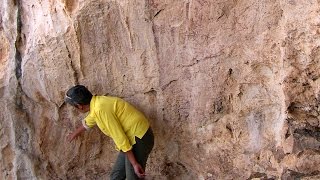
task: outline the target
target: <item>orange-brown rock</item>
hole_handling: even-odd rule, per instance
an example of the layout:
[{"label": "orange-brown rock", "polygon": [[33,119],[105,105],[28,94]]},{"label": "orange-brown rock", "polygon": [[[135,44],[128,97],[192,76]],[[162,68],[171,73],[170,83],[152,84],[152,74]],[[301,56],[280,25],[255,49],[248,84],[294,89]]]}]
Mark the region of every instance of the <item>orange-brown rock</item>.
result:
[{"label": "orange-brown rock", "polygon": [[273,0],[267,1],[245,0],[100,0],[15,0],[0,2],[0,70],[1,120],[0,124],[1,150],[0,157],[1,179],[107,179],[116,156],[112,140],[105,136],[96,128],[84,134],[73,143],[67,142],[66,137],[79,123],[84,116],[64,103],[64,92],[74,84],[85,84],[94,94],[109,94],[124,98],[139,108],[150,119],[156,138],[155,147],[148,162],[147,179],[295,179],[318,179],[320,170],[320,110],[319,106],[320,74],[320,22],[319,18],[320,2],[315,0]]}]

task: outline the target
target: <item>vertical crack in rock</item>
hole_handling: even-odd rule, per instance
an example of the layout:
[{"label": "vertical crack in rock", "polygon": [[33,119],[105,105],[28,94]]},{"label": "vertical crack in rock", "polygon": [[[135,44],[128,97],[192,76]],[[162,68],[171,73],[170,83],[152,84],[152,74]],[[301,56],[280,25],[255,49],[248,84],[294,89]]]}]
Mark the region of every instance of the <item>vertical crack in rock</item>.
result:
[{"label": "vertical crack in rock", "polygon": [[20,0],[16,0],[15,3],[15,4],[17,7],[17,35],[15,43],[15,74],[18,82],[16,98],[16,105],[21,109],[22,109],[22,105],[21,96],[22,90],[20,81],[22,74],[22,66],[21,68],[22,59],[20,49],[22,45],[21,28],[22,30],[21,13],[21,7]]},{"label": "vertical crack in rock", "polygon": [[73,73],[73,77],[75,82],[73,83],[78,84],[79,84],[79,74],[78,70],[77,70],[73,60],[72,61],[72,57],[69,49],[67,45],[66,44],[66,49],[68,53],[68,57],[70,60],[70,65],[72,69]]},{"label": "vertical crack in rock", "polygon": [[21,84],[22,72],[22,55],[21,50],[23,49],[22,28],[23,24],[21,18],[22,7],[21,0],[15,0],[14,3],[17,9],[16,19],[17,27],[15,43],[15,74],[17,81],[16,93],[14,96],[14,100],[16,107],[8,111],[16,112],[11,115],[11,127],[13,143],[15,148],[15,159],[13,163],[14,165],[14,169],[17,179],[32,179],[34,176],[34,172],[32,172],[32,169],[29,164],[33,164],[29,156],[30,155],[31,137],[32,135],[30,134],[31,130],[28,116],[24,109],[22,100],[22,96],[25,95],[22,88]]},{"label": "vertical crack in rock", "polygon": [[0,15],[0,31],[3,31],[3,24],[2,15]]},{"label": "vertical crack in rock", "polygon": [[17,8],[18,6],[17,17],[17,35],[15,45],[16,50],[15,59],[16,64],[15,69],[15,74],[18,80],[19,81],[21,77],[22,73],[21,65],[22,59],[21,54],[19,50],[19,46],[20,48],[22,44],[21,33],[22,26],[21,17],[21,8],[20,1],[18,0],[16,2]]}]

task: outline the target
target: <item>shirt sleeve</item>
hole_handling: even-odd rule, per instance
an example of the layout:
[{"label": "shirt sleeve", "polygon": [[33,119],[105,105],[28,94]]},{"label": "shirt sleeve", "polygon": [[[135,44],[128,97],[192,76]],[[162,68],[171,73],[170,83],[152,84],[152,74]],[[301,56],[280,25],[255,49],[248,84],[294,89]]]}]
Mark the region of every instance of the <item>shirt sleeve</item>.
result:
[{"label": "shirt sleeve", "polygon": [[129,140],[123,129],[123,128],[117,117],[112,113],[109,113],[101,111],[98,113],[101,113],[101,117],[103,117],[106,121],[106,127],[108,130],[110,134],[110,136],[113,140],[118,150],[120,150],[124,152],[126,152],[132,149],[132,145],[131,145]]},{"label": "shirt sleeve", "polygon": [[89,114],[88,115],[82,122],[82,125],[87,129],[89,129],[96,125],[96,122],[94,118]]}]

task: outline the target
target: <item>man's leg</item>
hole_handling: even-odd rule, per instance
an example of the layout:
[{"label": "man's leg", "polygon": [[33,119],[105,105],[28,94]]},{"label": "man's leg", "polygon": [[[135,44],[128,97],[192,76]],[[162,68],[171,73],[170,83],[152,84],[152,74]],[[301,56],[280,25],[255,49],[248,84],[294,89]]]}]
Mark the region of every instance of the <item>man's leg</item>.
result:
[{"label": "man's leg", "polygon": [[125,154],[121,152],[119,152],[117,159],[113,167],[113,169],[110,176],[110,180],[125,180],[126,176],[125,160],[126,158]]}]

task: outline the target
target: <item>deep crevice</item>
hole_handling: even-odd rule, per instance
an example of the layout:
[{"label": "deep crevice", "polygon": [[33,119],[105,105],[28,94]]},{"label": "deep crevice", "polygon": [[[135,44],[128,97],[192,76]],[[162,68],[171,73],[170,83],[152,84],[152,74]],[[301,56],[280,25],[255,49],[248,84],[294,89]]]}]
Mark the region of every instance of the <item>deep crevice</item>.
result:
[{"label": "deep crevice", "polygon": [[22,74],[22,62],[21,47],[23,46],[22,35],[21,37],[22,32],[22,28],[21,13],[22,9],[20,0],[13,1],[17,7],[17,34],[15,44],[15,75],[17,79],[17,88],[16,99],[15,101],[16,105],[19,109],[23,109],[23,106],[21,97],[23,93],[20,80],[21,80]]},{"label": "deep crevice", "polygon": [[20,1],[18,0],[16,0],[15,3],[16,4],[18,9],[17,14],[17,35],[15,45],[16,52],[15,57],[15,74],[18,80],[21,78],[22,74],[22,70],[21,65],[22,59],[21,54],[19,49],[22,45],[21,29],[22,29],[21,12],[21,8]]},{"label": "deep crevice", "polygon": [[75,81],[74,83],[77,84],[79,84],[79,73],[76,68],[73,60],[72,57],[71,53],[67,45],[66,44],[66,49],[68,53],[68,57],[70,60],[70,65],[73,71],[73,77]]}]

